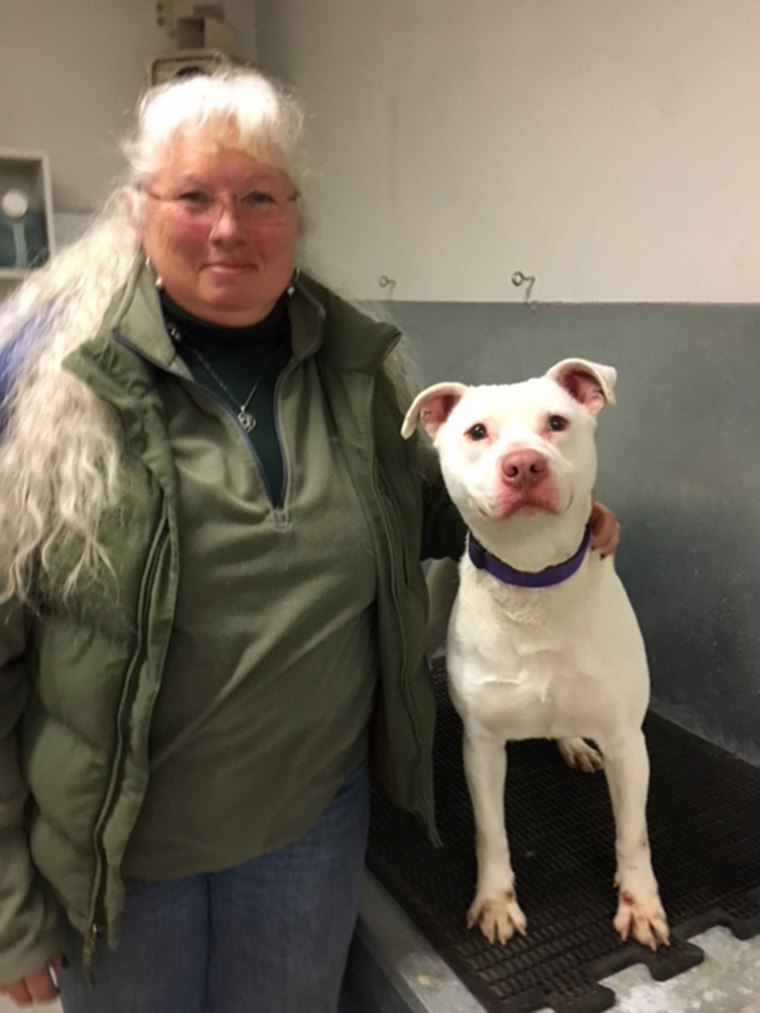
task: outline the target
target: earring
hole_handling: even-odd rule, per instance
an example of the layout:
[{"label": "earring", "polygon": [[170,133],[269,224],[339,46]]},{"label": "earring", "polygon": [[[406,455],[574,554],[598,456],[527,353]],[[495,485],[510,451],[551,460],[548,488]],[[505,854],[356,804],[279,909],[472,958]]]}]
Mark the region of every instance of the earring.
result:
[{"label": "earring", "polygon": [[[154,287],[158,290],[162,290],[164,286],[162,278],[157,274],[156,274],[154,282]],[[150,258],[146,256],[145,259],[145,263],[146,267],[149,271],[153,272],[153,267]]]},{"label": "earring", "polygon": [[295,292],[296,288],[296,284],[298,280],[300,273],[300,269],[296,268],[293,272],[291,279],[286,290],[287,295],[292,298]]}]

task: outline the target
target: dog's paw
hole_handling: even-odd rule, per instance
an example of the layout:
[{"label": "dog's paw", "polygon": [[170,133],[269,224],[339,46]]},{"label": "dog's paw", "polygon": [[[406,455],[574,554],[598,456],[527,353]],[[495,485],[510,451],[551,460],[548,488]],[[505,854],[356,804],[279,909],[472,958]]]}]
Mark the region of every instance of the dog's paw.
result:
[{"label": "dog's paw", "polygon": [[515,933],[526,934],[527,921],[516,899],[514,890],[508,890],[494,896],[482,897],[478,894],[470,907],[467,916],[467,924],[468,930],[477,925],[484,936],[493,945],[497,940],[504,946]]},{"label": "dog's paw", "polygon": [[619,905],[614,921],[614,926],[624,942],[631,937],[654,952],[660,945],[669,945],[669,930],[667,919],[657,891],[647,896],[636,896],[628,890],[621,889],[619,895]]},{"label": "dog's paw", "polygon": [[571,768],[587,773],[593,773],[603,769],[603,758],[599,751],[579,737],[557,739],[557,746],[566,764]]}]

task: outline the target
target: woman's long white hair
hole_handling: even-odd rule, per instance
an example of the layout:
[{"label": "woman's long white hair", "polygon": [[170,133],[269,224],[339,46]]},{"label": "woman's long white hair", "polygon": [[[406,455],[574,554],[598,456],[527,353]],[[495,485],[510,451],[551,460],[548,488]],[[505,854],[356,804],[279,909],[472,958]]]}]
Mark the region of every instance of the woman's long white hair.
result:
[{"label": "woman's long white hair", "polygon": [[[128,163],[127,181],[114,190],[104,209],[84,235],[33,273],[0,310],[0,600],[32,601],[40,575],[65,598],[81,580],[93,580],[110,566],[97,535],[103,510],[118,507],[122,445],[118,417],[80,381],[61,367],[66,356],[96,334],[108,306],[142,257],[138,235],[144,185],[165,162],[177,135],[202,131],[221,144],[243,150],[260,161],[285,169],[295,182],[298,169],[296,148],[302,124],[301,110],[293,98],[257,71],[226,69],[215,73],[172,81],[149,91],[139,104],[135,133],[123,144]],[[56,573],[55,557],[74,560],[67,573]],[[64,558],[54,550],[65,547]]]}]

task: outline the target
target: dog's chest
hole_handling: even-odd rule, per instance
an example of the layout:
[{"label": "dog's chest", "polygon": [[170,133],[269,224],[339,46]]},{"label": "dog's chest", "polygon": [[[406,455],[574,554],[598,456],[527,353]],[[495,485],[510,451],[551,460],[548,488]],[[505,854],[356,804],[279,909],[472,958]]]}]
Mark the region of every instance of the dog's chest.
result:
[{"label": "dog's chest", "polygon": [[449,682],[454,703],[465,721],[474,721],[491,732],[509,738],[590,734],[607,723],[616,706],[610,696],[605,666],[593,637],[588,637],[588,598],[562,593],[510,595],[507,591],[494,599],[493,588],[476,580],[463,585],[452,619],[448,647]]},{"label": "dog's chest", "polygon": [[555,738],[570,735],[591,734],[593,729],[606,722],[605,716],[610,710],[593,672],[584,669],[578,659],[552,650],[544,650],[503,659],[498,663],[486,657],[475,659],[471,654],[465,668],[459,664],[455,652],[450,661],[450,684],[455,703],[465,721],[476,721],[483,727],[506,738],[541,737]]}]

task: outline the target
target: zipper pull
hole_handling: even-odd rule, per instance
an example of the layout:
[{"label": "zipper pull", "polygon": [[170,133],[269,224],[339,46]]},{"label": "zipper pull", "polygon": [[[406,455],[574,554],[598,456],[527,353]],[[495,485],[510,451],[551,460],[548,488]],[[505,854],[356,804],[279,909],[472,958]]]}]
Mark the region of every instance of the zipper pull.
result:
[{"label": "zipper pull", "polygon": [[93,961],[95,949],[98,941],[105,935],[105,928],[101,923],[93,922],[90,926],[84,938],[83,955],[83,970],[86,982],[90,986],[94,985]]}]

